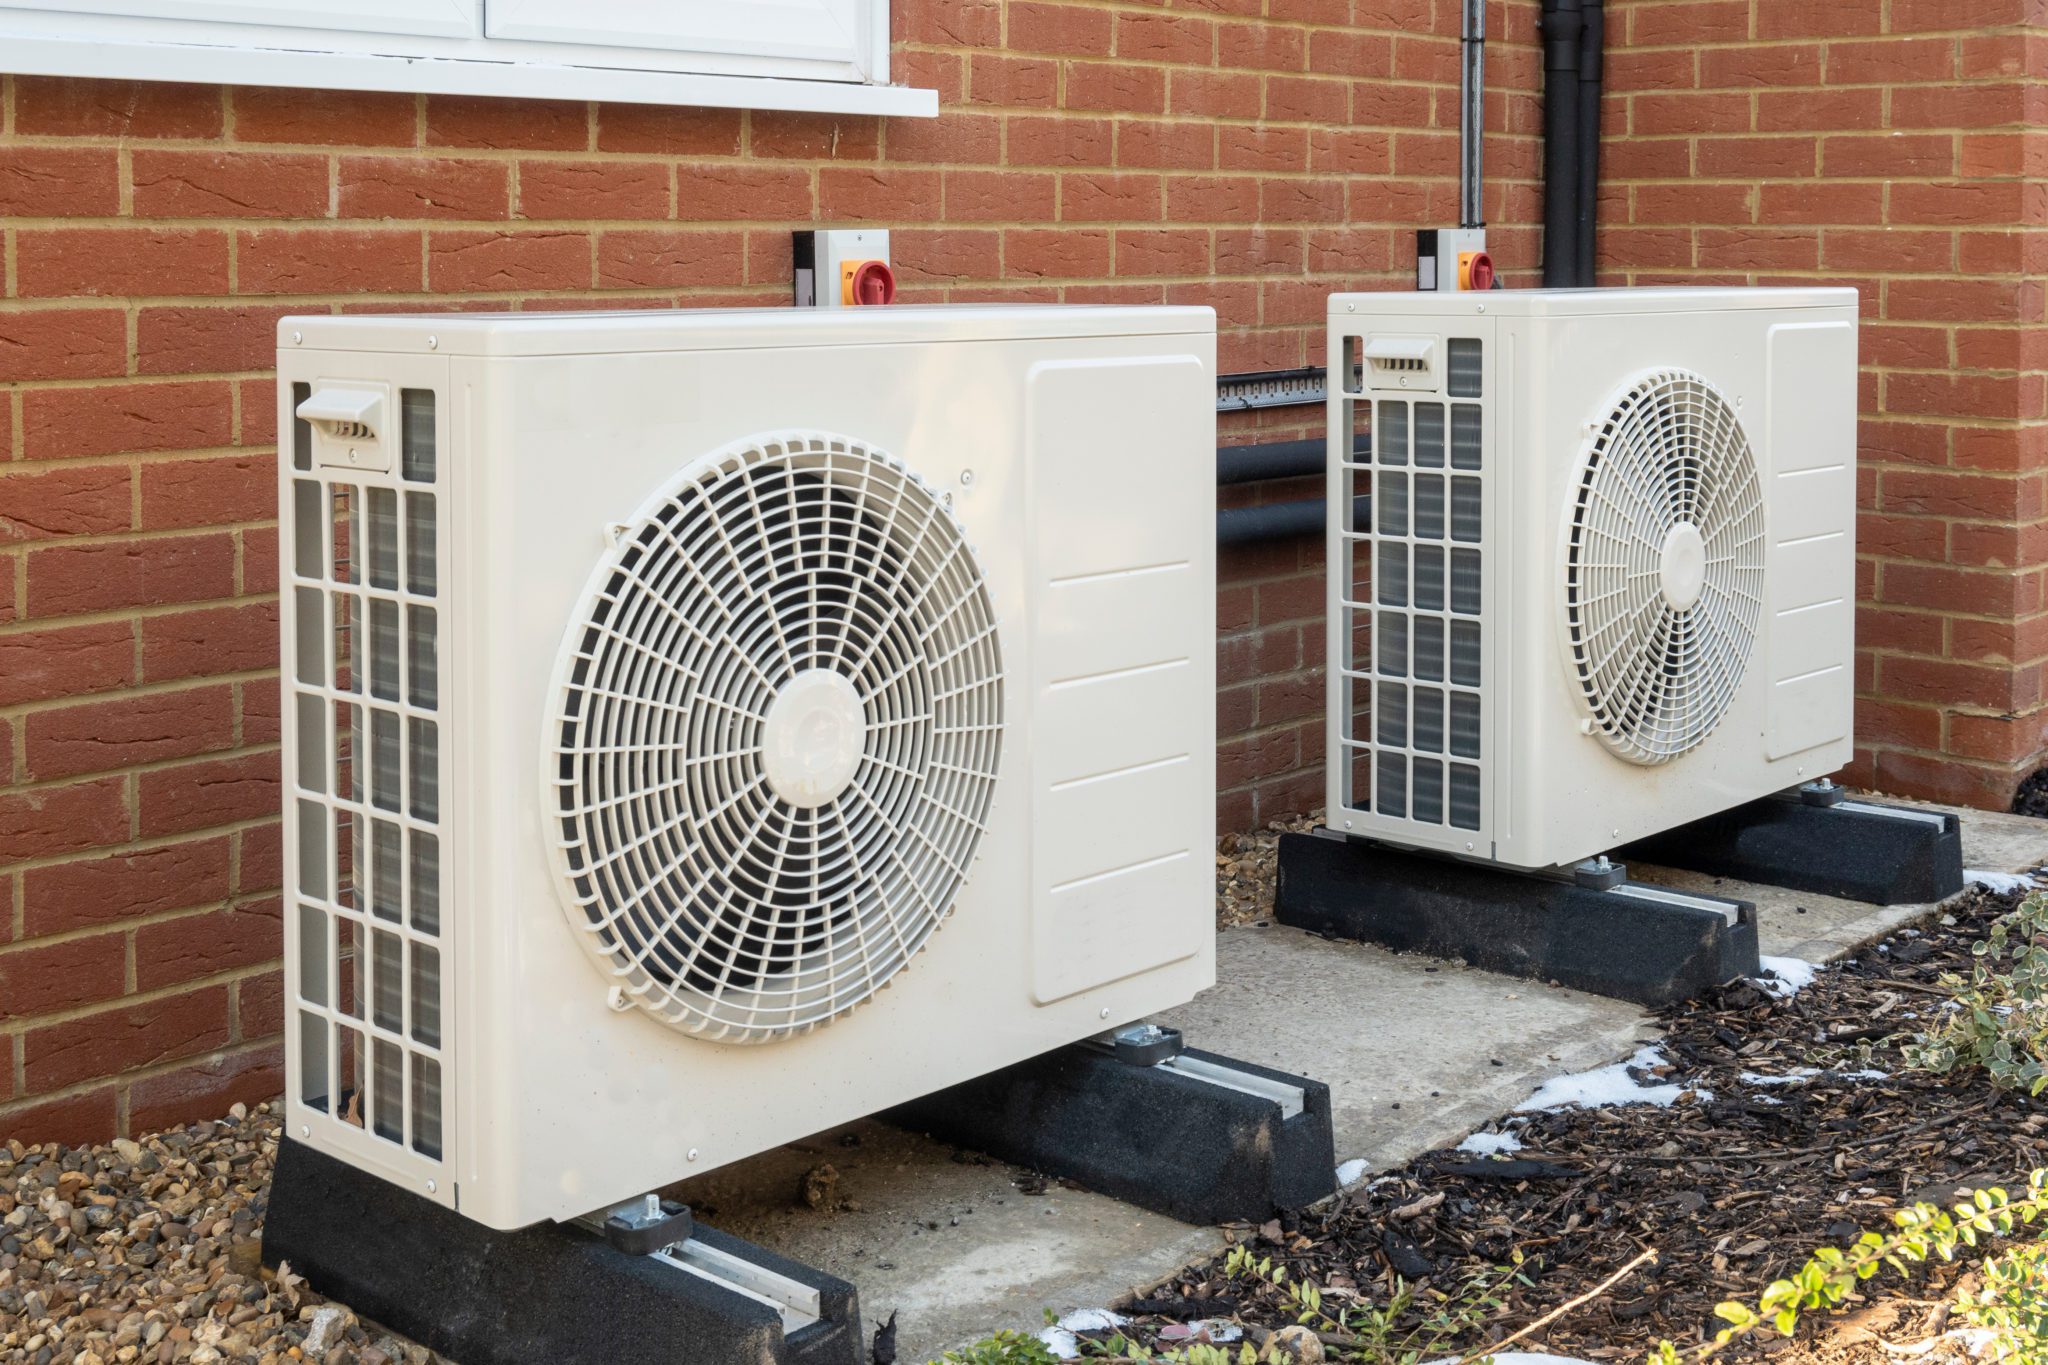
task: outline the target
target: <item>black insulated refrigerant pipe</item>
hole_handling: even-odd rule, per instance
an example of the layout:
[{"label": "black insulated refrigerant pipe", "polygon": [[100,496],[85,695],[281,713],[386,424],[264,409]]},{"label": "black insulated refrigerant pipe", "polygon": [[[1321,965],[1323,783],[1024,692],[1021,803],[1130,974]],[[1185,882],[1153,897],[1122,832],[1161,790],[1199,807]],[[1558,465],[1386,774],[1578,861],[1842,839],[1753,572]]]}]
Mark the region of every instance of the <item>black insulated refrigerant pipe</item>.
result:
[{"label": "black insulated refrigerant pipe", "polygon": [[1544,231],[1542,284],[1548,288],[1566,288],[1577,283],[1579,255],[1577,245],[1579,169],[1580,68],[1584,25],[1581,0],[1544,0],[1540,29],[1545,53],[1544,112]]},{"label": "black insulated refrigerant pipe", "polygon": [[1596,236],[1599,178],[1604,55],[1604,0],[1581,0],[1581,32],[1577,95],[1576,172],[1575,285],[1591,288],[1596,282]]}]

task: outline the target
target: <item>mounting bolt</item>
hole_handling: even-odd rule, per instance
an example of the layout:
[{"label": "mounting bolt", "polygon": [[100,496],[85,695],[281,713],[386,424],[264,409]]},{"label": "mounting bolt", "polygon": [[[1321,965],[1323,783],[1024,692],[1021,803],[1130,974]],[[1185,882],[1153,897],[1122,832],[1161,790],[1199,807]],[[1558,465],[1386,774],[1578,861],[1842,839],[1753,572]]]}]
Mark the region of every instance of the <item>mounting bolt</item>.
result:
[{"label": "mounting bolt", "polygon": [[301,1134],[302,1138],[310,1138],[310,1126],[301,1124]]},{"label": "mounting bolt", "polygon": [[303,340],[303,333],[295,330],[292,335],[292,341],[294,345],[302,344]]},{"label": "mounting bolt", "polygon": [[438,349],[438,336],[430,334],[426,340],[426,345],[429,350],[434,350]]},{"label": "mounting bolt", "polygon": [[623,1011],[629,1007],[630,1003],[627,993],[622,986],[614,985],[609,990],[607,994],[607,1004],[613,1011]]},{"label": "mounting bolt", "polygon": [[436,1180],[429,1178],[426,1183],[426,1187],[429,1193],[436,1193],[438,1188]]},{"label": "mounting bolt", "polygon": [[1347,818],[1343,823],[1344,828],[1349,829],[1353,828],[1353,821]]},{"label": "mounting bolt", "polygon": [[1477,312],[1481,314],[1485,313],[1487,307],[1483,304],[1479,304],[1477,307]]},{"label": "mounting bolt", "polygon": [[1356,307],[1355,303],[1347,303],[1346,308],[1346,312],[1355,312]]},{"label": "mounting bolt", "polygon": [[1110,1010],[1106,1007],[1099,1010],[1099,1018],[1106,1019],[1110,1016]]},{"label": "mounting bolt", "polygon": [[975,472],[971,469],[963,469],[960,474],[959,481],[963,487],[971,487],[975,481]]},{"label": "mounting bolt", "polygon": [[691,1148],[687,1150],[686,1159],[691,1162],[696,1162],[699,1158],[699,1150],[696,1148]]}]

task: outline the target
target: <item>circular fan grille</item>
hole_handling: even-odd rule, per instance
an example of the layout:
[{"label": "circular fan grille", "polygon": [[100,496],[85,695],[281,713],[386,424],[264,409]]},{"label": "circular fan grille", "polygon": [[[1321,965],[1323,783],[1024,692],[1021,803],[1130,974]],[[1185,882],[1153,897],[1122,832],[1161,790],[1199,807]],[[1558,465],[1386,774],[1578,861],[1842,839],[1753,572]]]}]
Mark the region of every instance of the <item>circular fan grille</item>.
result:
[{"label": "circular fan grille", "polygon": [[566,642],[549,739],[561,868],[575,923],[608,967],[622,996],[687,1033],[733,1041],[764,1041],[816,1027],[866,1000],[903,969],[947,916],[984,832],[997,769],[1002,727],[1001,659],[991,601],[971,550],[942,500],[890,456],[845,438],[803,435],[755,441],[696,466],[618,531]]},{"label": "circular fan grille", "polygon": [[1667,369],[1643,375],[1626,387],[1594,432],[1571,511],[1564,580],[1565,622],[1572,663],[1598,737],[1619,756],[1645,765],[1666,762],[1696,747],[1719,723],[1739,687],[1759,621],[1763,580],[1764,512],[1755,461],[1735,413],[1716,388],[1696,374]]}]

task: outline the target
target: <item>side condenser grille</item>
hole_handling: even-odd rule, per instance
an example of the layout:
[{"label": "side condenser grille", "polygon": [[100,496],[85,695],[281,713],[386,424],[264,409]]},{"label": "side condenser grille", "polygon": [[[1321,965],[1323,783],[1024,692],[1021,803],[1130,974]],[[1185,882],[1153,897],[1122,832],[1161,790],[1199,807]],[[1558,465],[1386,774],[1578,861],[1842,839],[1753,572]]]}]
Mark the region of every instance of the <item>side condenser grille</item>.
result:
[{"label": "side condenser grille", "polygon": [[446,764],[443,725],[447,525],[446,415],[437,389],[389,383],[382,456],[357,469],[335,461],[364,432],[340,423],[318,427],[295,414],[314,386],[293,382],[285,393],[288,440],[282,523],[287,883],[286,958],[288,1084],[313,1142],[447,1201],[453,1184],[439,1175],[448,1145],[450,988],[446,940],[449,891],[442,832]]},{"label": "side condenser grille", "polygon": [[[1489,508],[1484,342],[1477,338],[1447,338],[1444,378],[1389,392],[1384,378],[1368,388],[1362,371],[1344,364],[1347,391],[1331,398],[1332,476],[1330,679],[1331,704],[1333,827],[1485,854],[1490,830],[1483,735],[1486,688],[1483,614]],[[1357,348],[1363,339],[1346,337],[1343,346]]]}]

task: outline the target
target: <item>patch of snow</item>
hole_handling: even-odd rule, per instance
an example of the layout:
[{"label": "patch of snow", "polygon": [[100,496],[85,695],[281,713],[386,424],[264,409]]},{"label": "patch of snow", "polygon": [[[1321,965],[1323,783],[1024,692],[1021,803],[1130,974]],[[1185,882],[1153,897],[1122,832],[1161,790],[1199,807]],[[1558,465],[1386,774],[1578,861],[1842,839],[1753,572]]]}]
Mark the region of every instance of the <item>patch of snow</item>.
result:
[{"label": "patch of snow", "polygon": [[[1502,1352],[1487,1358],[1497,1365],[1593,1365],[1579,1358],[1563,1357],[1539,1353],[1517,1352]],[[1454,1365],[1463,1357],[1451,1356],[1430,1363],[1430,1365]]]},{"label": "patch of snow", "polygon": [[1125,1317],[1107,1309],[1082,1309],[1069,1313],[1039,1333],[1039,1340],[1056,1355],[1064,1359],[1079,1356],[1082,1348],[1075,1333],[1085,1331],[1100,1331],[1120,1327],[1128,1321]]},{"label": "patch of snow", "polygon": [[1483,1155],[1507,1155],[1523,1150],[1524,1144],[1514,1133],[1474,1133],[1459,1144],[1455,1150]]},{"label": "patch of snow", "polygon": [[[1630,1074],[1630,1070],[1646,1070],[1666,1064],[1660,1048],[1651,1044],[1640,1049],[1628,1060],[1581,1073],[1557,1077],[1545,1083],[1527,1100],[1516,1107],[1516,1112],[1537,1112],[1572,1106],[1594,1108],[1612,1105],[1647,1104],[1669,1108],[1690,1087],[1676,1083],[1643,1085]],[[1711,1099],[1711,1092],[1696,1089],[1699,1098]]]},{"label": "patch of snow", "polygon": [[1973,883],[1981,885],[1994,894],[2003,895],[2016,891],[2036,889],[2040,884],[2030,875],[1988,870],[1965,869],[1963,876],[1966,883]]},{"label": "patch of snow", "polygon": [[1769,1075],[1748,1071],[1742,1072],[1740,1078],[1745,1084],[1766,1086],[1799,1085],[1816,1076],[1822,1074],[1817,1068],[1799,1067],[1781,1075]]},{"label": "patch of snow", "polygon": [[1759,962],[1764,975],[1757,979],[1757,984],[1769,994],[1780,999],[1789,998],[1812,983],[1819,970],[1819,965],[1802,959],[1786,957],[1762,956]]},{"label": "patch of snow", "polygon": [[1335,1173],[1337,1185],[1341,1188],[1348,1187],[1363,1177],[1369,1165],[1364,1159],[1352,1159],[1344,1162],[1337,1167]]}]

